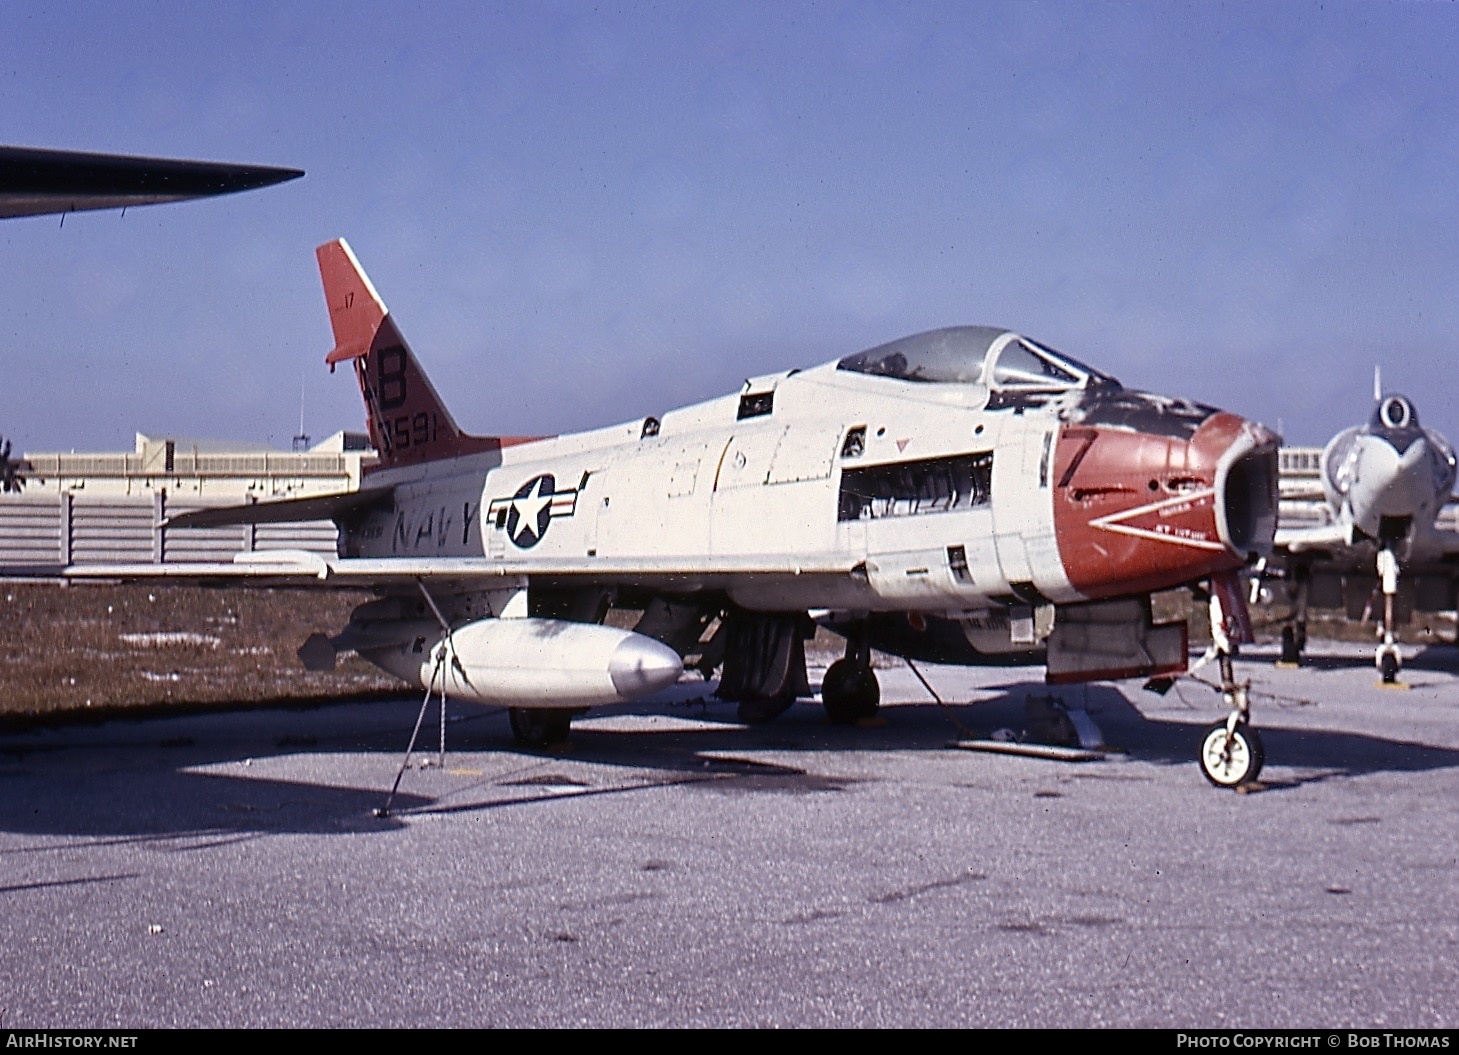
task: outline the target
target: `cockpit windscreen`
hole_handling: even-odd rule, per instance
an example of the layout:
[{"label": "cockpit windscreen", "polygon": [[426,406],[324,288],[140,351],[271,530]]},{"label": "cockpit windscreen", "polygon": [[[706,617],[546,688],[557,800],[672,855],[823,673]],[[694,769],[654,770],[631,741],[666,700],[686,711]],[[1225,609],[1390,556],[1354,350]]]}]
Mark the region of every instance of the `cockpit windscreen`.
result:
[{"label": "cockpit windscreen", "polygon": [[939,329],[903,338],[841,360],[836,366],[841,370],[922,383],[981,384],[994,389],[1033,389],[1051,391],[1089,386],[1118,386],[1118,381],[1029,339],[995,327],[965,326]]}]

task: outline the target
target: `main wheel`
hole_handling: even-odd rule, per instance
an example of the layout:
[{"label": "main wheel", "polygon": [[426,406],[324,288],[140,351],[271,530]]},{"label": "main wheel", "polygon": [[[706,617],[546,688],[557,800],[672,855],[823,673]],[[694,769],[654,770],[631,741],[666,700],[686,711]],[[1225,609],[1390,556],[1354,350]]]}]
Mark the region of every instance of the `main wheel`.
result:
[{"label": "main wheel", "polygon": [[1294,666],[1300,665],[1301,660],[1301,647],[1296,629],[1292,626],[1287,626],[1282,629],[1280,662]]},{"label": "main wheel", "polygon": [[1391,651],[1384,651],[1379,655],[1378,665],[1382,682],[1386,684],[1395,684],[1400,666],[1398,654]]},{"label": "main wheel", "polygon": [[1256,731],[1243,722],[1237,724],[1234,731],[1228,734],[1227,723],[1223,721],[1215,724],[1206,733],[1201,744],[1199,759],[1204,776],[1215,786],[1232,788],[1256,780],[1264,763],[1264,750]]},{"label": "main wheel", "polygon": [[844,658],[833,663],[826,671],[821,688],[822,701],[829,719],[837,724],[850,724],[873,716],[878,709],[880,694],[877,679],[870,667]]},{"label": "main wheel", "polygon": [[517,744],[524,747],[539,748],[564,742],[568,738],[573,711],[562,709],[509,708],[509,719],[511,730]]}]

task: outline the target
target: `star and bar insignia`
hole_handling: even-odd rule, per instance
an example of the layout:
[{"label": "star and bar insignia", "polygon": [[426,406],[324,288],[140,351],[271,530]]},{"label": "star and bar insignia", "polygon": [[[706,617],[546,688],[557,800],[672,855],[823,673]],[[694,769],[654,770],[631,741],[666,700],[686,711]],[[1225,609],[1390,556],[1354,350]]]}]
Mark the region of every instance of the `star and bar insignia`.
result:
[{"label": "star and bar insignia", "polygon": [[488,508],[489,517],[496,526],[505,530],[515,546],[525,549],[534,547],[545,535],[553,518],[573,516],[579,489],[557,491],[555,477],[551,474],[541,474],[524,483],[512,496],[492,499]]}]

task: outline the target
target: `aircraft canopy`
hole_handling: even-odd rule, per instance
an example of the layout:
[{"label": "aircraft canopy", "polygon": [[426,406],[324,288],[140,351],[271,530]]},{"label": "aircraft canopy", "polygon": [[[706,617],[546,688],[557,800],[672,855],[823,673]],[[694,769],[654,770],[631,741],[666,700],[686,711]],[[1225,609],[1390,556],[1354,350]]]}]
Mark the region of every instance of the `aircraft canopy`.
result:
[{"label": "aircraft canopy", "polygon": [[1082,363],[1017,334],[996,327],[964,326],[939,329],[903,338],[839,360],[837,369],[922,383],[981,384],[994,389],[1024,389],[1045,391],[1081,388],[1091,385],[1118,387],[1118,381]]}]

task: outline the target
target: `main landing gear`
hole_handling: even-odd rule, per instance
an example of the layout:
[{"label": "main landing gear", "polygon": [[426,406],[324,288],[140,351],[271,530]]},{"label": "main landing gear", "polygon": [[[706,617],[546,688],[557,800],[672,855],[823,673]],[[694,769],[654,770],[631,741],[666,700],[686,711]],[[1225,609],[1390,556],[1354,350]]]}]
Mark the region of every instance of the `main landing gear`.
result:
[{"label": "main landing gear", "polygon": [[[1377,551],[1375,560],[1379,592],[1382,598],[1380,640],[1375,653],[1375,664],[1383,687],[1404,688],[1398,679],[1402,666],[1402,657],[1395,638],[1395,605],[1400,568],[1393,541],[1382,541]],[[1289,623],[1283,628],[1280,664],[1286,666],[1299,666],[1306,645],[1311,571],[1305,562],[1296,562],[1289,571],[1289,593],[1293,608]],[[1366,612],[1363,617],[1365,623],[1369,617]]]},{"label": "main landing gear", "polygon": [[[1307,628],[1311,581],[1310,567],[1303,560],[1292,560],[1286,569],[1287,593],[1291,608],[1291,612],[1281,634],[1281,650],[1277,666],[1291,668],[1300,668],[1307,641]],[[1253,583],[1252,602],[1256,600],[1259,591],[1262,571],[1265,567],[1264,559],[1258,566],[1257,577]]]},{"label": "main landing gear", "polygon": [[1202,737],[1199,753],[1199,762],[1205,778],[1217,787],[1235,788],[1256,781],[1264,763],[1264,751],[1259,737],[1250,724],[1250,704],[1247,684],[1236,683],[1234,672],[1232,636],[1241,623],[1239,610],[1240,596],[1234,582],[1223,584],[1213,580],[1210,601],[1211,632],[1221,675],[1221,692],[1231,711],[1226,719],[1211,726]]},{"label": "main landing gear", "polygon": [[879,684],[870,663],[870,650],[864,625],[859,625],[848,632],[845,655],[830,666],[823,677],[821,692],[822,700],[827,716],[834,724],[850,724],[871,718],[876,714],[880,700]]}]

